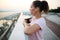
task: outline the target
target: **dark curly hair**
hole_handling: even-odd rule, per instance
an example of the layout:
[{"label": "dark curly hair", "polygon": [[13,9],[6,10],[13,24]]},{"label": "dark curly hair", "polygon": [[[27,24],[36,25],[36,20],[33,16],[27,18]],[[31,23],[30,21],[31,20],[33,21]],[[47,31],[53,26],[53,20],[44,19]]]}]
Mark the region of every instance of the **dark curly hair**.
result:
[{"label": "dark curly hair", "polygon": [[48,12],[49,8],[47,1],[33,1],[33,4],[35,8],[38,7],[39,7],[41,13],[43,10],[46,14]]}]

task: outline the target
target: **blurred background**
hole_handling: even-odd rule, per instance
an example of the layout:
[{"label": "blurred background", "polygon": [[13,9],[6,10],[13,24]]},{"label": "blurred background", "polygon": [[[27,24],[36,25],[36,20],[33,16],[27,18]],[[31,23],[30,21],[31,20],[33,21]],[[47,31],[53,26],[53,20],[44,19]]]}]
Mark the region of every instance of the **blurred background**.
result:
[{"label": "blurred background", "polygon": [[[23,17],[27,18],[25,17],[31,17],[30,11],[29,11],[31,4],[34,0],[0,0],[0,39],[3,40],[13,40],[11,37],[11,36],[13,32],[15,27],[15,30],[16,30],[15,26],[16,28],[15,24],[16,26],[16,23],[18,23],[19,18],[21,14],[25,15],[21,18],[23,19]],[[44,16],[46,20],[47,26],[45,29],[44,34],[44,39],[47,40],[51,40],[49,39],[54,40],[60,40],[60,31],[59,33],[60,29],[60,0],[45,0],[46,2],[47,1],[49,5],[49,10],[48,15],[43,14],[42,16]],[[27,40],[27,37],[25,36],[24,35],[25,39],[26,40]],[[43,0],[42,0],[39,1],[45,1]],[[23,35],[22,32],[21,34]],[[13,35],[13,37],[14,37],[14,36]]]}]

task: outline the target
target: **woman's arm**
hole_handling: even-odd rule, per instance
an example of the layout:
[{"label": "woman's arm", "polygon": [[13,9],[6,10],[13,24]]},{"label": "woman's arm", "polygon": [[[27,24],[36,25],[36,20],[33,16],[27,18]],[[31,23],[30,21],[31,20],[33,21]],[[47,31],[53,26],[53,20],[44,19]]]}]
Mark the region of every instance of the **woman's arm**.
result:
[{"label": "woman's arm", "polygon": [[25,22],[24,21],[25,28],[24,29],[24,33],[29,35],[41,29],[39,26],[40,25],[35,24],[31,26]]}]

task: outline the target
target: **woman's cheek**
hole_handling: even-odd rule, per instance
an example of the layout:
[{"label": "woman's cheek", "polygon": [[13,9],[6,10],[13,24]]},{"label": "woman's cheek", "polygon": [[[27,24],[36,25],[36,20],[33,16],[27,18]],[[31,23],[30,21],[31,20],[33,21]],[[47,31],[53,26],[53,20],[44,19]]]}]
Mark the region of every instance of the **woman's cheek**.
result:
[{"label": "woman's cheek", "polygon": [[31,14],[33,14],[33,10],[30,10]]},{"label": "woman's cheek", "polygon": [[31,14],[34,14],[34,11],[32,11]]},{"label": "woman's cheek", "polygon": [[34,9],[32,7],[30,10],[31,14],[34,14]]}]

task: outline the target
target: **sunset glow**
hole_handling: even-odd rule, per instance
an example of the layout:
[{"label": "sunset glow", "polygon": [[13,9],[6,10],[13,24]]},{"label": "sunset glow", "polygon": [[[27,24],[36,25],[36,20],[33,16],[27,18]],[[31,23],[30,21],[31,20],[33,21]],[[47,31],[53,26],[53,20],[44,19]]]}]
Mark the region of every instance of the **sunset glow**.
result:
[{"label": "sunset glow", "polygon": [[[20,10],[25,9],[29,9],[31,5],[32,1],[35,1],[33,0],[0,0],[0,9],[15,9]],[[53,9],[58,7],[59,5],[60,7],[59,3],[60,5],[60,0],[45,0],[48,1],[50,9],[52,9],[53,7]]]}]

